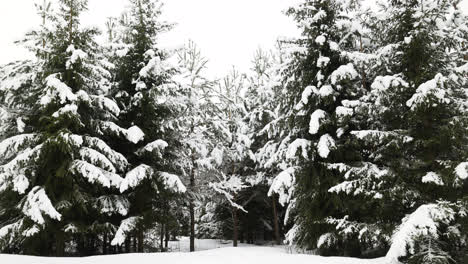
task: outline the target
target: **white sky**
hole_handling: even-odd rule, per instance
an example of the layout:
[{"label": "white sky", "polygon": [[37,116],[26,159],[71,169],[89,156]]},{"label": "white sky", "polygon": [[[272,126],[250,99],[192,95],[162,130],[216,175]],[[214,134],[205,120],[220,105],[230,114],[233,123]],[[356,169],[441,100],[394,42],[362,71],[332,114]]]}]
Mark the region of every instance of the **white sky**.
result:
[{"label": "white sky", "polygon": [[[177,46],[182,45],[191,39],[199,46],[202,52],[209,60],[209,70],[211,75],[220,76],[229,71],[233,65],[244,71],[250,68],[251,60],[256,49],[260,47],[269,49],[273,47],[278,36],[294,36],[297,32],[296,26],[289,17],[284,15],[283,11],[291,4],[292,0],[162,0],[165,4],[163,11],[163,19],[167,21],[177,23],[176,27],[161,38],[161,45],[168,46]],[[13,42],[19,39],[39,22],[33,3],[39,0],[0,0],[0,65],[5,63],[28,56],[21,47],[16,46]],[[97,26],[102,29],[107,17],[119,15],[127,4],[128,0],[89,0],[89,11],[82,16],[83,24]]]},{"label": "white sky", "polygon": [[[170,46],[182,45],[190,39],[196,43],[210,62],[208,66],[211,75],[221,76],[230,70],[233,65],[243,71],[249,70],[254,51],[259,47],[269,49],[273,47],[277,38],[281,36],[291,37],[299,34],[292,20],[282,12],[296,0],[162,0],[165,4],[163,15],[165,20],[177,23],[176,28],[162,38],[161,45]],[[21,38],[25,32],[34,27],[39,21],[33,3],[39,0],[0,0],[0,64],[27,57],[24,49],[16,46],[13,42]],[[112,16],[118,16],[127,4],[127,0],[89,0],[89,11],[83,15],[83,24],[98,26],[102,29],[107,17]],[[463,0],[462,9],[468,12],[468,0]]]}]

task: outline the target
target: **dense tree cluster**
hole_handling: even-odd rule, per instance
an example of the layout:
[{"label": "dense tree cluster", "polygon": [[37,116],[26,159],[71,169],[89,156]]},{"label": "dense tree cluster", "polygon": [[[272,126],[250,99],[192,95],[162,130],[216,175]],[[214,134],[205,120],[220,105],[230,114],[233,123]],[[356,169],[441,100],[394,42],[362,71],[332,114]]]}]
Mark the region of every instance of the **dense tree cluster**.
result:
[{"label": "dense tree cluster", "polygon": [[0,251],[10,253],[63,256],[162,251],[168,250],[168,241],[179,236],[190,236],[190,251],[196,250],[195,238],[221,238],[250,243],[284,243],[322,255],[368,257],[386,256],[388,263],[465,263],[468,257],[468,57],[468,20],[454,0],[389,0],[371,4],[365,1],[341,0],[302,0],[287,11],[303,32],[299,38],[279,40],[274,51],[257,50],[253,59],[251,72],[241,73],[235,69],[220,80],[207,78],[207,61],[193,41],[176,50],[161,49],[157,38],[173,26],[160,20],[161,4],[156,0],[129,0],[129,8],[118,18],[110,18],[106,24],[105,43],[97,43],[98,30],[80,25],[80,16],[87,8],[87,0],[58,0],[37,6],[42,24],[19,41],[36,55],[34,60],[13,62],[0,68]]}]

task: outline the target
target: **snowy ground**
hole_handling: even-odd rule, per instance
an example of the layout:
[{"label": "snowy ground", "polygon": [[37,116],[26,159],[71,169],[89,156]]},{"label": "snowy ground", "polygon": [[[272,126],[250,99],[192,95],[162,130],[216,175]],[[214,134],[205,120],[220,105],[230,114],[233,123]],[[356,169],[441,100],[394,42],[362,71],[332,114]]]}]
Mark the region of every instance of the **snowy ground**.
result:
[{"label": "snowy ground", "polygon": [[158,263],[181,264],[260,264],[264,263],[271,264],[384,264],[383,259],[366,260],[349,258],[330,257],[331,258],[308,255],[294,254],[288,254],[284,248],[278,247],[243,246],[237,248],[227,247],[190,253],[180,252],[145,254],[129,254],[106,256],[102,256],[83,258],[46,258],[22,256],[4,255],[0,255],[0,263],[11,264],[151,264]]},{"label": "snowy ground", "polygon": [[[211,239],[197,239],[195,245],[196,252],[197,251],[208,250],[227,247],[232,247],[232,241],[221,240]],[[169,241],[169,247],[170,251],[175,252],[189,252],[190,245],[189,241],[189,237],[178,237],[179,241]],[[241,247],[244,244],[240,244]]]}]

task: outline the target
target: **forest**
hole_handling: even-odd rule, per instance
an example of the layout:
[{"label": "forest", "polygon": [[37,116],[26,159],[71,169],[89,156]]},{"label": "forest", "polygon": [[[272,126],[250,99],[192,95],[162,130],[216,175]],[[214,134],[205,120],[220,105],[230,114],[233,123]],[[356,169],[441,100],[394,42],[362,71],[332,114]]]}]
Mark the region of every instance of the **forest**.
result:
[{"label": "forest", "polygon": [[161,48],[158,37],[175,26],[162,20],[163,6],[159,0],[128,0],[128,8],[118,17],[107,19],[104,32],[81,24],[81,15],[88,10],[88,0],[43,0],[35,6],[42,23],[16,43],[30,50],[36,58],[0,65],[0,252],[6,254],[69,257],[168,251],[168,243],[182,236],[190,237],[190,251],[195,251],[196,239],[226,239],[236,248],[240,242],[255,245],[285,245],[313,255],[354,257],[366,259],[383,257],[389,263],[422,264],[468,263],[468,19],[457,0],[380,0],[370,7],[359,0],[299,0],[284,12],[296,22],[301,34],[298,38],[279,38],[273,50],[258,50],[252,60],[250,71],[242,72],[235,68],[223,78],[212,78],[207,73],[208,61],[196,43],[189,41],[183,48]]}]

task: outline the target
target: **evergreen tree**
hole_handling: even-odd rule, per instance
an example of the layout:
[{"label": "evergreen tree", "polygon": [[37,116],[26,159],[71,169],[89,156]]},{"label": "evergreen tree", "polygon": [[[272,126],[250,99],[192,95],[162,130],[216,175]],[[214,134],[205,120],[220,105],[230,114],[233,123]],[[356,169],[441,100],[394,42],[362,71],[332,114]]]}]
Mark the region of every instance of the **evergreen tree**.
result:
[{"label": "evergreen tree", "polygon": [[208,183],[212,180],[211,174],[213,159],[210,155],[210,151],[213,147],[210,140],[215,137],[212,124],[215,103],[213,101],[213,91],[214,83],[208,80],[205,74],[206,66],[208,62],[202,55],[195,43],[189,41],[187,45],[179,53],[179,74],[178,79],[183,91],[179,100],[183,101],[184,106],[179,118],[178,137],[181,144],[178,154],[178,161],[185,180],[188,184],[190,190],[188,194],[189,199],[188,203],[190,218],[190,251],[195,251],[195,241],[196,233],[195,226],[201,216],[196,213],[196,209],[206,204]]},{"label": "evergreen tree", "polygon": [[[130,0],[130,9],[127,15],[121,21],[120,29],[121,37],[115,40],[118,44],[115,74],[114,79],[117,102],[122,111],[117,124],[123,127],[131,127],[127,130],[122,130],[113,125],[107,128],[122,139],[114,141],[113,145],[122,152],[129,162],[129,168],[119,189],[130,202],[130,207],[128,217],[122,220],[111,245],[121,245],[125,243],[125,248],[130,249],[130,238],[134,236],[134,247],[139,252],[143,252],[145,243],[145,234],[147,230],[154,229],[159,222],[160,230],[165,229],[173,215],[172,211],[174,194],[186,192],[186,188],[175,173],[182,172],[175,162],[178,148],[181,144],[178,139],[176,130],[179,126],[177,118],[183,107],[181,99],[181,88],[173,78],[176,71],[176,66],[171,60],[174,55],[157,48],[157,38],[159,34],[169,28],[167,24],[159,22],[161,4],[157,1],[149,0]],[[165,232],[160,232],[161,242]],[[125,135],[130,141],[125,141]]]},{"label": "evergreen tree", "polygon": [[[382,202],[380,207],[384,210],[375,221],[385,221],[391,226],[397,226],[405,215],[417,212],[433,204],[445,204],[433,208],[428,218],[437,222],[436,216],[445,212],[447,207],[456,212],[462,217],[454,217],[437,228],[443,230],[446,225],[447,231],[442,232],[438,239],[442,243],[447,242],[447,256],[456,257],[462,237],[457,235],[460,221],[464,222],[466,184],[464,180],[467,152],[466,77],[466,61],[464,57],[464,45],[467,35],[466,27],[467,21],[457,5],[458,1],[392,1],[382,6],[386,15],[374,20],[373,25],[375,40],[378,45],[378,66],[375,70],[378,75],[373,81],[371,93],[364,100],[372,119],[371,131],[363,131],[354,133],[365,145],[366,156],[383,171],[382,175],[373,181],[374,185],[372,189],[382,194]],[[399,227],[392,239],[392,245],[387,256],[392,261],[408,255],[420,255],[415,250],[414,237],[404,233],[405,229]],[[432,229],[431,235],[437,237],[439,233]],[[358,182],[366,181],[363,177],[357,177]],[[421,222],[421,231],[427,227]],[[431,238],[420,238],[423,242]],[[406,244],[409,249],[408,253],[404,248]],[[369,190],[371,186],[367,185],[364,189]],[[400,225],[405,226],[405,221]]]},{"label": "evergreen tree", "polygon": [[[33,109],[25,118],[25,129],[18,135],[8,138],[1,143],[2,157],[1,175],[2,183],[2,198],[9,199],[4,207],[8,211],[7,218],[2,221],[2,246],[8,250],[19,253],[49,255],[64,255],[66,246],[73,240],[77,246],[76,251],[83,255],[95,253],[95,244],[99,239],[96,232],[99,226],[107,225],[108,216],[116,214],[126,214],[126,200],[112,194],[119,186],[122,179],[118,173],[123,171],[127,162],[123,156],[108,146],[100,126],[115,119],[120,111],[114,101],[107,97],[109,85],[106,78],[109,74],[101,65],[94,37],[98,32],[92,28],[84,28],[80,26],[79,16],[87,8],[87,1],[64,1],[59,2],[57,17],[53,22],[53,31],[46,40],[47,56],[40,56],[40,68],[35,74],[33,85],[37,96],[28,99],[36,99]],[[44,41],[39,41],[37,50],[44,50]],[[12,248],[16,244],[21,246]]]},{"label": "evergreen tree", "polygon": [[[367,221],[365,214],[373,210],[371,203],[367,204],[359,203],[345,205],[346,198],[330,190],[344,177],[349,175],[345,172],[357,170],[374,174],[380,173],[361,160],[361,153],[355,144],[351,132],[361,125],[361,121],[354,116],[353,104],[365,93],[368,86],[365,76],[368,65],[364,62],[365,54],[363,47],[366,31],[359,21],[354,21],[358,4],[351,1],[305,1],[287,12],[295,18],[303,32],[302,37],[289,43],[292,53],[286,67],[282,70],[284,89],[280,112],[276,122],[283,134],[278,141],[274,156],[282,158],[283,162],[279,164],[282,171],[272,183],[270,193],[276,192],[280,194],[280,202],[290,202],[288,211],[293,212],[295,224],[288,234],[287,239],[307,249],[319,249],[321,254],[358,256],[368,248],[361,247],[360,236],[367,229],[371,233],[376,231]],[[373,240],[369,246],[376,246]],[[354,225],[349,228],[348,223]]]}]

